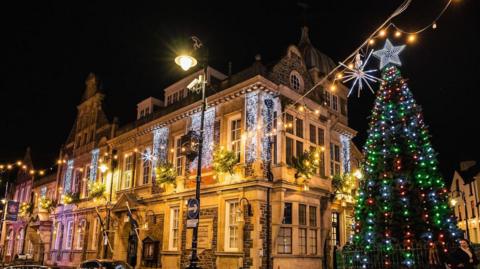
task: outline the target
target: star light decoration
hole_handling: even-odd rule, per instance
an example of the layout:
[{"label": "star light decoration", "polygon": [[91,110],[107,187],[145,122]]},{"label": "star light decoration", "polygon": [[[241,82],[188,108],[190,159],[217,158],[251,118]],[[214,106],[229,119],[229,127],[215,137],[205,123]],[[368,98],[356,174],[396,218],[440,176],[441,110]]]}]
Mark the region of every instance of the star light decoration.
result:
[{"label": "star light decoration", "polygon": [[353,82],[350,88],[347,96],[350,96],[356,86],[357,86],[358,97],[360,97],[360,94],[363,89],[364,85],[368,86],[369,89],[373,94],[374,92],[370,84],[371,82],[374,83],[382,80],[370,74],[377,71],[376,69],[364,70],[372,54],[373,50],[372,49],[364,61],[361,59],[366,57],[360,53],[357,53],[355,57],[355,61],[353,65],[346,65],[340,61],[340,65],[346,68],[343,83],[353,80]]},{"label": "star light decoration", "polygon": [[397,46],[393,46],[389,39],[386,39],[386,42],[384,48],[380,50],[373,52],[373,54],[376,58],[380,59],[380,69],[383,69],[386,65],[390,63],[395,64],[399,66],[401,66],[401,62],[399,57],[398,55],[405,47],[405,45]]}]

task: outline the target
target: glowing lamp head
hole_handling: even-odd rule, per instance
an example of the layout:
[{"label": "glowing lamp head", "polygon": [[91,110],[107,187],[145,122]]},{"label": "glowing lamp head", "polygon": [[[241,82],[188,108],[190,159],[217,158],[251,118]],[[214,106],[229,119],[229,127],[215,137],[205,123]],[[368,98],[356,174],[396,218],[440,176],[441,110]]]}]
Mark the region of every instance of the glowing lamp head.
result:
[{"label": "glowing lamp head", "polygon": [[100,171],[103,173],[105,173],[108,169],[108,167],[104,164],[103,164],[99,166]]},{"label": "glowing lamp head", "polygon": [[456,206],[457,202],[457,200],[456,199],[452,199],[451,198],[450,203],[452,207]]},{"label": "glowing lamp head", "polygon": [[195,66],[197,64],[197,60],[193,57],[188,55],[180,55],[175,58],[175,63],[178,65],[185,71],[189,70],[190,68]]}]

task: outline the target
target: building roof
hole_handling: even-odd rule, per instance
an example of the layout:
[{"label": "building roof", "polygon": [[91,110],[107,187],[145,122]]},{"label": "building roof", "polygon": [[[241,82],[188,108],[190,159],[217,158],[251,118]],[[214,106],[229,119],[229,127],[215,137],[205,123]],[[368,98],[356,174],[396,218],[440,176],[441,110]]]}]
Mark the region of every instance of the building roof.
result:
[{"label": "building roof", "polygon": [[308,31],[308,27],[304,26],[302,30],[301,38],[299,42],[298,47],[302,54],[308,69],[317,68],[321,74],[325,75],[331,72],[336,66],[334,62],[330,57],[323,53],[313,46],[310,40]]},{"label": "building roof", "polygon": [[461,170],[457,171],[464,181],[466,185],[467,184],[474,180],[475,177],[480,177],[480,166],[479,162],[476,162],[475,164],[464,170]]},{"label": "building roof", "polygon": [[53,182],[56,180],[56,175],[57,170],[55,169],[51,170],[49,170],[47,174],[45,176],[35,179],[33,183],[33,187],[36,187]]}]

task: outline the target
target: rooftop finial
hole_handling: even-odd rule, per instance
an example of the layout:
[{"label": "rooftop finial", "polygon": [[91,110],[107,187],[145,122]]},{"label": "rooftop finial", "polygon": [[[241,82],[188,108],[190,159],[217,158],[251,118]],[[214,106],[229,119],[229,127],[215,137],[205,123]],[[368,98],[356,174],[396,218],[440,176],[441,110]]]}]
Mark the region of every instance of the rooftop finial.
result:
[{"label": "rooftop finial", "polygon": [[301,37],[299,43],[299,47],[302,47],[302,45],[312,44],[309,38],[309,30],[307,26],[303,26],[302,28],[302,32]]}]

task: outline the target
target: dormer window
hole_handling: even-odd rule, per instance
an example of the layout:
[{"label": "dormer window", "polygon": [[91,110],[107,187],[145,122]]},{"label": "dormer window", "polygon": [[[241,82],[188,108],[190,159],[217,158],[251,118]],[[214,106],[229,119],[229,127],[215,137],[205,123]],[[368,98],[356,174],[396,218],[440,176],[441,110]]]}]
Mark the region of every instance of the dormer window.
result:
[{"label": "dormer window", "polygon": [[293,90],[298,91],[303,91],[303,87],[304,85],[303,80],[300,74],[296,71],[292,71],[290,75],[290,86]]}]

